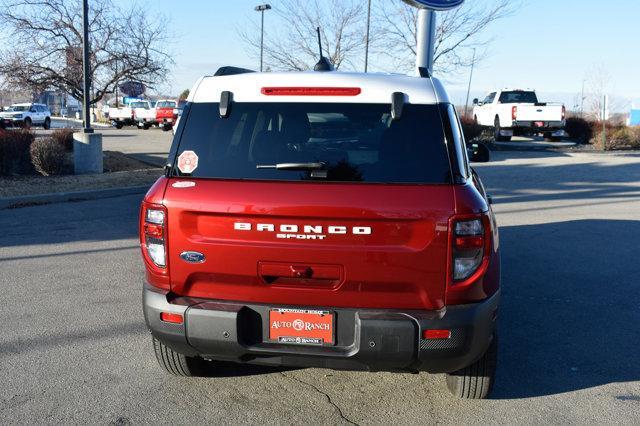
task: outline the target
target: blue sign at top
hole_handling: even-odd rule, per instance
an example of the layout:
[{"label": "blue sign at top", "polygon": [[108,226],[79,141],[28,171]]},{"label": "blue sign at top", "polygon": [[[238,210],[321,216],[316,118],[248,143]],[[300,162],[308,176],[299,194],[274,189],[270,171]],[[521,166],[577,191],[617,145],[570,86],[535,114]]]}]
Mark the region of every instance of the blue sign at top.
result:
[{"label": "blue sign at top", "polygon": [[465,0],[403,0],[404,2],[409,4],[415,7],[434,10],[441,11],[452,9],[457,7],[461,5]]}]

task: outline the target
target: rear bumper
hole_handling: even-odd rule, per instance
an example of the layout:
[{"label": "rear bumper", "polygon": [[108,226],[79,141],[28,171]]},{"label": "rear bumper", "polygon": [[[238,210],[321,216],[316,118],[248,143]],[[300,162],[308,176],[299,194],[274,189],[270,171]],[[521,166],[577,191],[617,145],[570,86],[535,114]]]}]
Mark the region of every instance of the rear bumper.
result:
[{"label": "rear bumper", "polygon": [[[270,308],[287,306],[247,305],[241,303],[187,298],[168,299],[168,294],[145,284],[143,292],[144,315],[147,325],[155,337],[176,351],[191,356],[199,356],[210,359],[271,365],[378,371],[427,371],[433,373],[451,372],[470,365],[485,352],[493,336],[499,297],[499,293],[480,303],[447,307],[441,311],[413,311],[322,308],[335,312],[336,345],[332,346],[292,346],[268,341],[268,314]],[[421,338],[422,329],[450,329],[450,339],[426,340]],[[160,312],[180,313],[185,317],[183,325],[160,321]]]},{"label": "rear bumper", "polygon": [[0,118],[0,126],[7,127],[20,127],[24,125],[24,119],[3,118]]},{"label": "rear bumper", "polygon": [[[527,121],[517,120],[512,122],[512,127],[515,128],[531,129],[550,130],[559,130],[565,128],[565,123],[562,121],[542,121],[538,122],[534,121]],[[541,126],[537,126],[536,123],[541,123]]]}]

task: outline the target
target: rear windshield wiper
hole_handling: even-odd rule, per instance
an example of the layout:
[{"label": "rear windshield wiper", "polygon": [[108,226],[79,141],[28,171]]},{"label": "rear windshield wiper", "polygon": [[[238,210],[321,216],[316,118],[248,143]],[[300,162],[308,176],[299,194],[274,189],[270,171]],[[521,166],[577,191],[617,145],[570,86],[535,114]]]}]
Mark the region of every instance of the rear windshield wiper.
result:
[{"label": "rear windshield wiper", "polygon": [[302,171],[309,171],[326,169],[326,164],[322,162],[310,162],[308,163],[290,163],[266,164],[260,164],[256,165],[256,169],[274,169],[279,170]]}]

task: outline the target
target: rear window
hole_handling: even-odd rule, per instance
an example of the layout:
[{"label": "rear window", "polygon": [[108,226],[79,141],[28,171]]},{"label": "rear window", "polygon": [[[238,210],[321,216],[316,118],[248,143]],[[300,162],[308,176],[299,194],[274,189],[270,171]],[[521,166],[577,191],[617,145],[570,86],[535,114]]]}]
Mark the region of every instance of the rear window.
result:
[{"label": "rear window", "polygon": [[537,103],[538,101],[535,92],[531,91],[506,91],[502,92],[499,98],[499,103]]},{"label": "rear window", "polygon": [[156,103],[156,107],[159,108],[175,108],[176,106],[176,102],[172,101],[159,101]]},{"label": "rear window", "polygon": [[[305,180],[390,183],[451,183],[451,176],[440,112],[436,105],[405,105],[400,120],[391,120],[390,104],[273,103],[233,103],[229,118],[220,118],[218,103],[193,103],[190,108],[181,135],[173,142],[180,144],[171,152],[177,152],[176,158],[184,151],[194,151],[198,157],[198,166],[190,176],[204,178],[296,181]],[[325,174],[309,170],[291,170],[267,168],[285,163],[321,164]],[[173,174],[180,175],[180,171],[175,166]]]}]

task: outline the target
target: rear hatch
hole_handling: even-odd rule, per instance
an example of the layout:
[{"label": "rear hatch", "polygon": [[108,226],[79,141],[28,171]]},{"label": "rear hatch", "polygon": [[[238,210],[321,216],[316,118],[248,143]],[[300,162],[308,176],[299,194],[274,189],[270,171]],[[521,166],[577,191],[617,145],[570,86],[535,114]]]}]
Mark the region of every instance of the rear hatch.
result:
[{"label": "rear hatch", "polygon": [[275,305],[369,308],[437,309],[443,307],[447,270],[448,219],[455,210],[450,169],[438,106],[432,105],[405,105],[401,120],[391,120],[389,104],[237,103],[228,118],[220,118],[218,104],[193,104],[185,113],[184,129],[176,138],[174,165],[164,198],[168,213],[168,258],[172,291],[177,295]]}]

